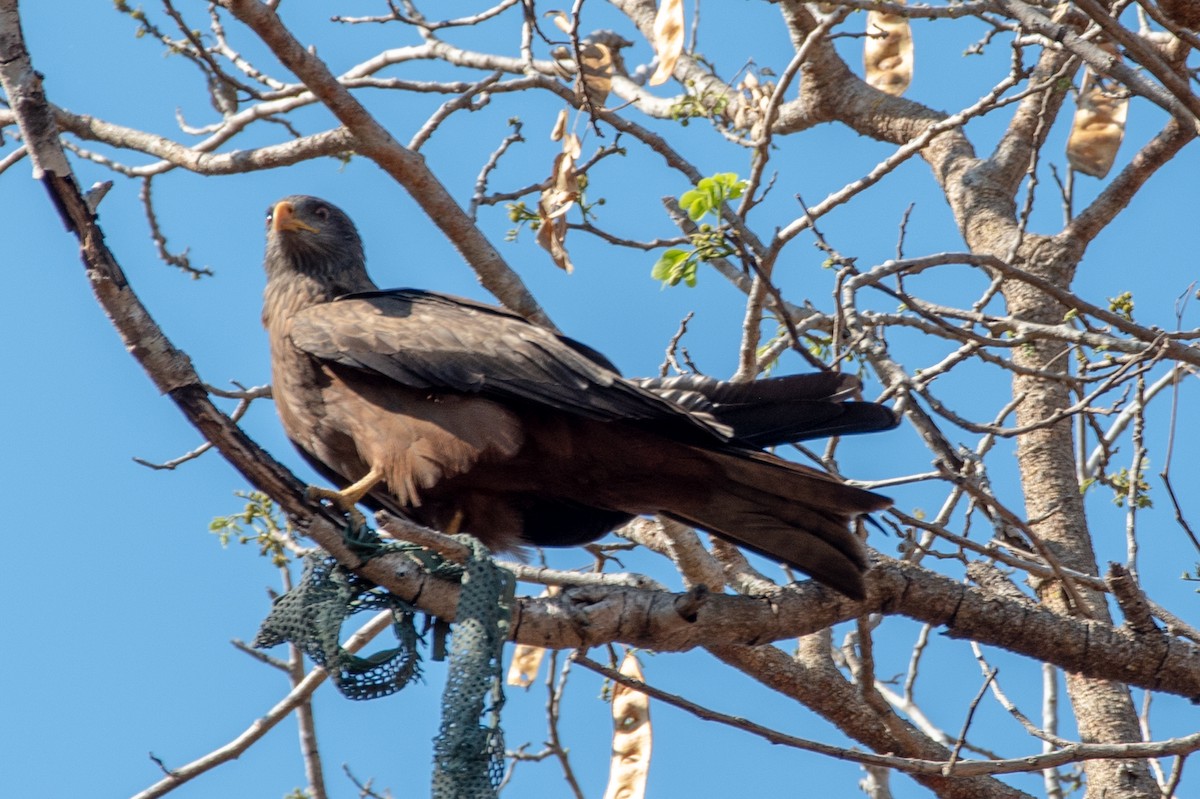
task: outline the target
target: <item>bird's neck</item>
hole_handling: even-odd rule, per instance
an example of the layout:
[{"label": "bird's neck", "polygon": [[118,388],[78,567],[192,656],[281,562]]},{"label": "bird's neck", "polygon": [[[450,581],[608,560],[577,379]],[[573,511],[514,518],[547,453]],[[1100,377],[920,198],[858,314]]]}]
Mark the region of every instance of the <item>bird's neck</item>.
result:
[{"label": "bird's neck", "polygon": [[337,297],[356,292],[377,290],[377,286],[364,274],[347,274],[336,280],[319,280],[309,275],[293,273],[282,277],[269,277],[265,288],[262,322],[268,330],[309,307],[331,301]]}]

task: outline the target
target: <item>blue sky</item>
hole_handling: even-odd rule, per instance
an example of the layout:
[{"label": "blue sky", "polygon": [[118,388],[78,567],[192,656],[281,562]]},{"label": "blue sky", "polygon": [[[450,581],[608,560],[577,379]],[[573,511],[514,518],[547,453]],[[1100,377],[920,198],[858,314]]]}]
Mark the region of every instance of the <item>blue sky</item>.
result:
[{"label": "blue sky", "polygon": [[[213,517],[238,511],[242,478],[213,453],[171,472],[148,470],[132,458],[165,461],[196,447],[198,436],[130,358],[92,297],[73,242],[24,162],[0,176],[7,289],[0,298],[0,337],[8,344],[0,417],[0,482],[8,488],[9,574],[0,592],[8,609],[0,623],[9,653],[0,666],[0,794],[14,796],[131,795],[159,778],[148,751],[176,766],[226,743],[286,693],[285,679],[230,647],[229,638],[252,639],[278,577],[249,547],[222,548],[206,528]],[[267,173],[211,179],[177,171],[156,181],[156,204],[172,249],[189,248],[194,264],[211,267],[216,277],[194,281],[157,260],[138,200],[139,182],[120,178],[100,209],[108,242],[156,320],[211,384],[263,384],[268,378],[266,341],[259,323],[263,213],[271,202],[292,192],[320,195],[347,209],[364,233],[372,275],[381,286],[413,285],[488,299],[469,269],[399,187],[363,158],[344,164],[328,159]],[[577,271],[569,276],[555,269],[526,229],[515,243],[502,242],[511,222],[498,207],[481,213],[481,225],[563,330],[611,356],[628,374],[653,374],[683,315],[697,311],[684,342],[705,372],[727,376],[735,366],[743,307],[737,291],[713,273],[702,273],[700,288],[663,290],[648,276],[655,254],[617,250],[576,234],[568,242]],[[213,120],[198,74],[179,58],[167,58],[106,2],[74,6],[69,26],[45,4],[25,3],[23,21],[32,56],[52,101],[76,112],[177,137],[176,106],[195,125]],[[1092,245],[1081,278],[1094,302],[1133,289],[1141,319],[1174,328],[1173,303],[1198,276],[1193,202],[1197,158],[1194,144]],[[820,785],[848,796],[860,773],[855,766],[770,746],[655,704],[655,751],[650,788],[655,795],[750,795]],[[425,793],[444,674],[441,664],[427,664],[425,683],[385,700],[351,704],[326,687],[316,698],[317,725],[332,795],[353,795],[340,764],[402,796]],[[901,214],[914,202],[906,253],[960,250],[963,244],[924,164],[914,160],[821,225],[829,241],[867,266],[893,256]],[[485,111],[454,117],[424,152],[436,174],[465,204],[482,163],[507,132],[507,118],[520,114],[527,138],[492,177],[496,187],[521,186],[545,177],[557,146],[545,138],[558,108],[548,101],[497,97]],[[843,741],[827,723],[702,655],[647,655],[643,664],[650,682],[698,701],[804,737]],[[811,204],[872,168],[891,148],[827,126],[783,141],[772,162],[793,182],[776,190],[755,224],[764,234],[795,216],[794,192]],[[601,224],[631,238],[674,235],[657,198],[687,190],[684,180],[630,142],[631,156],[608,159],[592,180]],[[962,58],[981,28],[944,22],[916,25],[917,75],[909,96],[951,111],[969,104],[991,87],[1008,53]],[[305,782],[292,722],[288,720],[241,758],[176,791],[175,796],[282,795]],[[729,73],[750,57],[781,72],[790,48],[767,4],[732,3],[705,9],[702,48]],[[601,795],[608,770],[609,719],[598,678],[576,669],[564,713],[564,735],[588,797]],[[327,11],[291,2],[284,18],[339,71],[410,36],[398,26],[331,27]],[[1142,575],[1167,605],[1195,624],[1194,593],[1177,575],[1196,560],[1164,509],[1147,515]],[[926,662],[928,713],[953,734],[980,679],[967,648],[935,638]],[[928,469],[929,456],[909,431],[844,442],[839,451],[845,473],[872,480]],[[832,278],[815,247],[794,246],[779,280],[789,298],[828,307]],[[723,146],[702,121],[671,133],[704,173],[748,170],[745,154]],[[544,741],[544,687],[511,691],[504,724],[509,746]],[[258,402],[242,422],[249,433],[306,480],[315,480],[284,438],[269,402]],[[435,106],[376,91],[360,95],[403,142]],[[1123,516],[1098,492],[1090,505],[1101,559],[1123,559]],[[997,655],[1006,690],[1037,712],[1039,664]],[[509,796],[568,796],[554,764],[522,764]],[[961,302],[981,285],[978,276],[943,271],[912,282],[933,299]],[[1003,405],[1005,384],[992,378],[945,385],[944,397],[968,407]],[[974,723],[1015,755],[1033,751],[1011,719],[987,702]],[[878,672],[903,672],[916,624],[891,618],[878,633],[891,647]],[[1158,109],[1136,102],[1119,166],[1164,122]],[[1194,731],[1194,709],[1168,698],[1156,716],[1156,737]],[[909,369],[936,362],[945,345],[898,337],[892,347]],[[1195,481],[1196,442],[1176,440],[1176,485]],[[936,495],[914,488],[893,492],[901,509],[935,511]],[[1050,197],[1039,204],[1033,228],[1053,233],[1062,214]],[[995,141],[1001,122],[984,119],[967,128],[982,152]],[[308,134],[333,125],[320,107],[304,110],[296,122]],[[246,52],[281,78],[287,74],[228,21]],[[620,26],[607,7],[589,3],[585,27]],[[556,567],[586,567],[586,553],[566,550],[550,556]],[[83,184],[113,177],[96,165],[75,160]],[[1012,476],[996,473],[997,492],[1020,506]],[[1165,416],[1157,414],[1147,432],[1153,446],[1166,441]],[[632,562],[673,585],[678,582],[648,559]],[[896,796],[924,796],[912,782],[896,777]],[[270,126],[236,146],[278,141]],[[344,3],[346,14],[379,13],[374,3]],[[1079,177],[1081,203],[1101,184]],[[1040,777],[1020,777],[1021,788],[1040,793]],[[1195,388],[1184,386],[1182,416],[1192,409]],[[896,541],[877,536],[874,546],[892,553]],[[643,42],[628,57],[650,59]],[[780,370],[804,368],[792,355]]]}]

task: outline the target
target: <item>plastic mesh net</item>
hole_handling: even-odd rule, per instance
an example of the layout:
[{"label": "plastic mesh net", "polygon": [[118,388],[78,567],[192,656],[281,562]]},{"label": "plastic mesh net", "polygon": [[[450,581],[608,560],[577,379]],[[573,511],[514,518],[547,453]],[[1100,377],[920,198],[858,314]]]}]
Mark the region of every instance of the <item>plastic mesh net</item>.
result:
[{"label": "plastic mesh net", "polygon": [[[419,638],[414,621],[415,611],[411,606],[341,566],[331,557],[318,552],[306,555],[302,577],[296,586],[276,600],[269,615],[262,624],[254,642],[255,647],[268,648],[287,641],[296,644],[312,660],[327,669],[333,682],[342,694],[353,700],[373,699],[397,692],[419,675]],[[357,612],[391,609],[397,646],[362,658],[348,652],[339,644],[343,620]]]},{"label": "plastic mesh net", "polygon": [[508,635],[511,603],[514,587],[513,577],[494,563],[483,545],[469,536],[455,537],[472,548],[472,556],[466,565],[451,641],[447,683],[443,696],[443,716],[441,730],[435,742],[435,769],[432,788],[432,799],[482,799],[495,797],[504,771],[504,745],[499,713],[504,702],[502,683],[502,649]]},{"label": "plastic mesh net", "polygon": [[[486,548],[473,537],[454,536],[473,552],[464,569],[442,562],[434,565],[426,552],[416,556],[438,577],[461,578],[462,586],[449,652],[449,669],[443,699],[443,720],[434,748],[433,799],[495,799],[504,771],[504,741],[499,719],[504,700],[502,685],[502,648],[507,638],[515,582],[510,573],[496,566]],[[296,586],[277,599],[253,643],[262,649],[291,641],[315,662],[326,668],[340,693],[353,700],[372,699],[396,693],[419,675],[419,637],[414,624],[415,610],[408,604],[343,567],[322,552],[306,555],[302,577]],[[391,609],[398,646],[363,657],[350,654],[340,644],[341,625],[346,618],[361,611]],[[409,548],[399,544],[375,547],[371,554]]]}]

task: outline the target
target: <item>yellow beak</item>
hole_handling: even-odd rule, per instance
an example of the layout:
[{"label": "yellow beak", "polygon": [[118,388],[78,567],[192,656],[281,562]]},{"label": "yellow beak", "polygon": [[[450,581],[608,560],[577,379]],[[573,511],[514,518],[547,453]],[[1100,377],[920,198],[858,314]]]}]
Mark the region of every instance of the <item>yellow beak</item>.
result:
[{"label": "yellow beak", "polygon": [[282,201],[276,204],[272,212],[272,228],[273,232],[296,231],[304,231],[314,233],[319,233],[319,229],[295,218],[293,203]]}]

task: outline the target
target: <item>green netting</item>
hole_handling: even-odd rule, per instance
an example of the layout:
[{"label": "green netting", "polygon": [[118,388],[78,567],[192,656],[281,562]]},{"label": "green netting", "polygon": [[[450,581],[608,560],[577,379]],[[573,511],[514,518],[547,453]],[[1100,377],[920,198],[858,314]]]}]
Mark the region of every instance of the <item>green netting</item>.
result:
[{"label": "green netting", "polygon": [[[510,611],[515,583],[510,573],[496,566],[485,547],[471,536],[454,536],[473,551],[464,569],[437,560],[425,553],[415,554],[437,577],[461,578],[462,589],[452,632],[441,729],[434,745],[433,799],[495,799],[504,770],[504,744],[499,714],[504,701],[502,685],[502,649],[508,635]],[[350,699],[371,699],[397,692],[419,675],[418,635],[411,606],[345,568],[323,553],[306,555],[302,577],[296,586],[277,599],[253,644],[264,649],[289,640],[316,662],[326,667],[339,691]],[[391,609],[398,646],[362,658],[345,651],[339,643],[343,620],[363,610]],[[412,551],[407,545],[372,545],[370,556],[398,550]]]},{"label": "green netting", "polygon": [[[504,702],[502,683],[502,652],[508,633],[514,582],[511,574],[496,565],[483,545],[470,536],[455,536],[473,550],[466,567],[450,645],[449,672],[443,698],[443,716],[441,730],[435,742],[435,768],[432,786],[432,799],[492,799],[496,797],[504,769],[504,745],[499,713]],[[488,720],[484,723],[479,722],[485,713]]]},{"label": "green netting", "polygon": [[[319,552],[305,556],[303,575],[297,585],[276,600],[270,613],[260,627],[253,646],[267,648],[287,641],[296,644],[310,658],[327,669],[333,682],[342,694],[353,700],[373,699],[397,692],[419,675],[419,636],[415,628],[415,610],[403,601],[339,565],[332,557]],[[360,611],[392,610],[397,647],[361,657],[348,652],[340,646],[341,626],[346,618]]]}]

